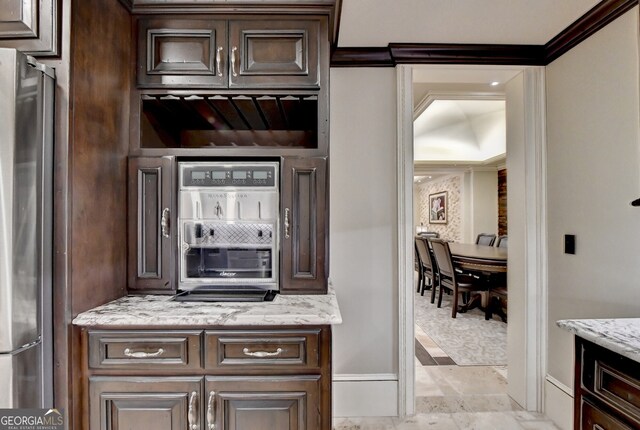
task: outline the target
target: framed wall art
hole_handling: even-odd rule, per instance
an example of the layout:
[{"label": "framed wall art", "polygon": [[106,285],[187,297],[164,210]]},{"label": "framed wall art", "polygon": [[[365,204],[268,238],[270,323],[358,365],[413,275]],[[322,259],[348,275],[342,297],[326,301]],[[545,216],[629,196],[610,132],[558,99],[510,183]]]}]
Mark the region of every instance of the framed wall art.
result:
[{"label": "framed wall art", "polygon": [[443,191],[429,195],[429,224],[447,224],[447,208],[448,210],[447,192]]}]

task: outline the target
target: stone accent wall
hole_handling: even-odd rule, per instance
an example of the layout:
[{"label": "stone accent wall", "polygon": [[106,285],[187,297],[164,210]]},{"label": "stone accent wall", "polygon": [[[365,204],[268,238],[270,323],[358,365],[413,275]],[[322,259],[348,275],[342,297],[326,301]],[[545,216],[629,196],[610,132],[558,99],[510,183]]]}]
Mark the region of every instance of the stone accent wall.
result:
[{"label": "stone accent wall", "polygon": [[503,169],[498,171],[498,235],[507,235],[507,170]]},{"label": "stone accent wall", "polygon": [[[422,223],[430,231],[438,232],[443,239],[460,242],[462,241],[462,229],[461,225],[462,219],[461,196],[461,176],[455,175],[446,177],[418,185],[418,194],[416,200],[418,207],[419,219],[415,221],[418,226]],[[441,192],[447,190],[447,202],[448,206],[447,213],[447,224],[433,224],[429,223],[429,195]]]}]

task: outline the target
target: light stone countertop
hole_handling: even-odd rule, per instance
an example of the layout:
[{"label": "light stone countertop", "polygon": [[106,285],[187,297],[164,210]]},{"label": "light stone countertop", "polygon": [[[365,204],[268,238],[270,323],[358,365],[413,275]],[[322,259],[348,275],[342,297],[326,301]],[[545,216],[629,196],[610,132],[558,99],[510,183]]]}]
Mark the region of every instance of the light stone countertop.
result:
[{"label": "light stone countertop", "polygon": [[272,302],[219,302],[215,303],[199,302],[180,302],[172,301],[173,296],[150,295],[140,296],[126,296],[82,313],[73,320],[73,324],[80,326],[95,326],[108,327],[131,326],[177,327],[182,326],[270,326],[301,325],[333,325],[342,323],[342,319],[334,289],[330,286],[327,295],[277,295]]},{"label": "light stone countertop", "polygon": [[578,336],[635,361],[640,363],[640,318],[618,318],[616,319],[586,319],[564,320],[556,321],[558,326]]}]

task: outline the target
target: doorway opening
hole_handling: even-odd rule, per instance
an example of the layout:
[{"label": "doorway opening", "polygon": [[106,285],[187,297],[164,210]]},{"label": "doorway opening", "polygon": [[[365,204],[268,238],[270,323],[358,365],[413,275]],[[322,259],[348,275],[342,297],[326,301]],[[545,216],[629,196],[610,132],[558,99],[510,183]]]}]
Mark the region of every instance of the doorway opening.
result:
[{"label": "doorway opening", "polygon": [[[399,66],[398,73],[399,126],[398,131],[398,173],[399,261],[400,327],[399,412],[409,415],[414,414],[416,397],[415,368],[416,329],[414,325],[416,312],[416,289],[413,281],[414,265],[414,239],[417,226],[414,222],[414,141],[413,128],[416,82],[427,83],[432,94],[444,91],[462,93],[471,98],[479,93],[478,85],[499,82],[503,89],[484,92],[501,93],[506,102],[506,125],[507,155],[503,164],[510,173],[508,198],[509,216],[509,269],[508,273],[509,297],[509,322],[507,328],[507,349],[508,382],[507,393],[511,399],[529,411],[542,411],[542,389],[546,366],[544,352],[546,329],[543,316],[546,290],[544,191],[544,69],[536,67],[461,66]],[[471,224],[460,231],[460,239],[469,240],[476,232]],[[456,161],[446,168],[469,168]]]}]

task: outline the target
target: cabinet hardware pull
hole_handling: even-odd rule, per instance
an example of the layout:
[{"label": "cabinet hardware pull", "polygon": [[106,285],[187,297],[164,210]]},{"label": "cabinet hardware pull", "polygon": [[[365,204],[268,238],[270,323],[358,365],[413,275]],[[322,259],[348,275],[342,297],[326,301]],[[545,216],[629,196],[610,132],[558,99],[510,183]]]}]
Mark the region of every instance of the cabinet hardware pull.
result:
[{"label": "cabinet hardware pull", "polygon": [[164,208],[162,212],[161,219],[161,232],[163,237],[167,238],[171,237],[169,235],[170,212],[169,208]]},{"label": "cabinet hardware pull", "polygon": [[161,348],[157,348],[159,349],[155,352],[151,353],[140,351],[133,351],[129,348],[124,349],[124,355],[128,357],[137,358],[152,358],[157,357],[163,354],[165,349]]},{"label": "cabinet hardware pull", "polygon": [[236,53],[238,50],[239,49],[235,46],[232,48],[231,55],[232,75],[235,77],[239,76],[238,75],[236,71]]},{"label": "cabinet hardware pull", "polygon": [[247,348],[243,348],[243,353],[248,356],[261,358],[279,356],[283,351],[283,349],[279,347],[274,352],[260,351],[252,352]]},{"label": "cabinet hardware pull", "polygon": [[207,422],[208,430],[214,430],[215,428],[215,392],[211,391],[209,394],[207,413]]},{"label": "cabinet hardware pull", "polygon": [[285,232],[284,233],[285,235],[285,239],[289,239],[290,238],[289,229],[290,228],[289,221],[289,208],[285,208],[284,225]]},{"label": "cabinet hardware pull", "polygon": [[223,47],[219,46],[216,50],[216,61],[217,75],[220,77],[224,76],[223,75],[221,67],[221,52],[223,49]]},{"label": "cabinet hardware pull", "polygon": [[190,396],[189,402],[188,413],[188,424],[189,430],[198,430],[198,426],[197,419],[198,419],[196,411],[197,393],[196,391],[193,391]]}]

